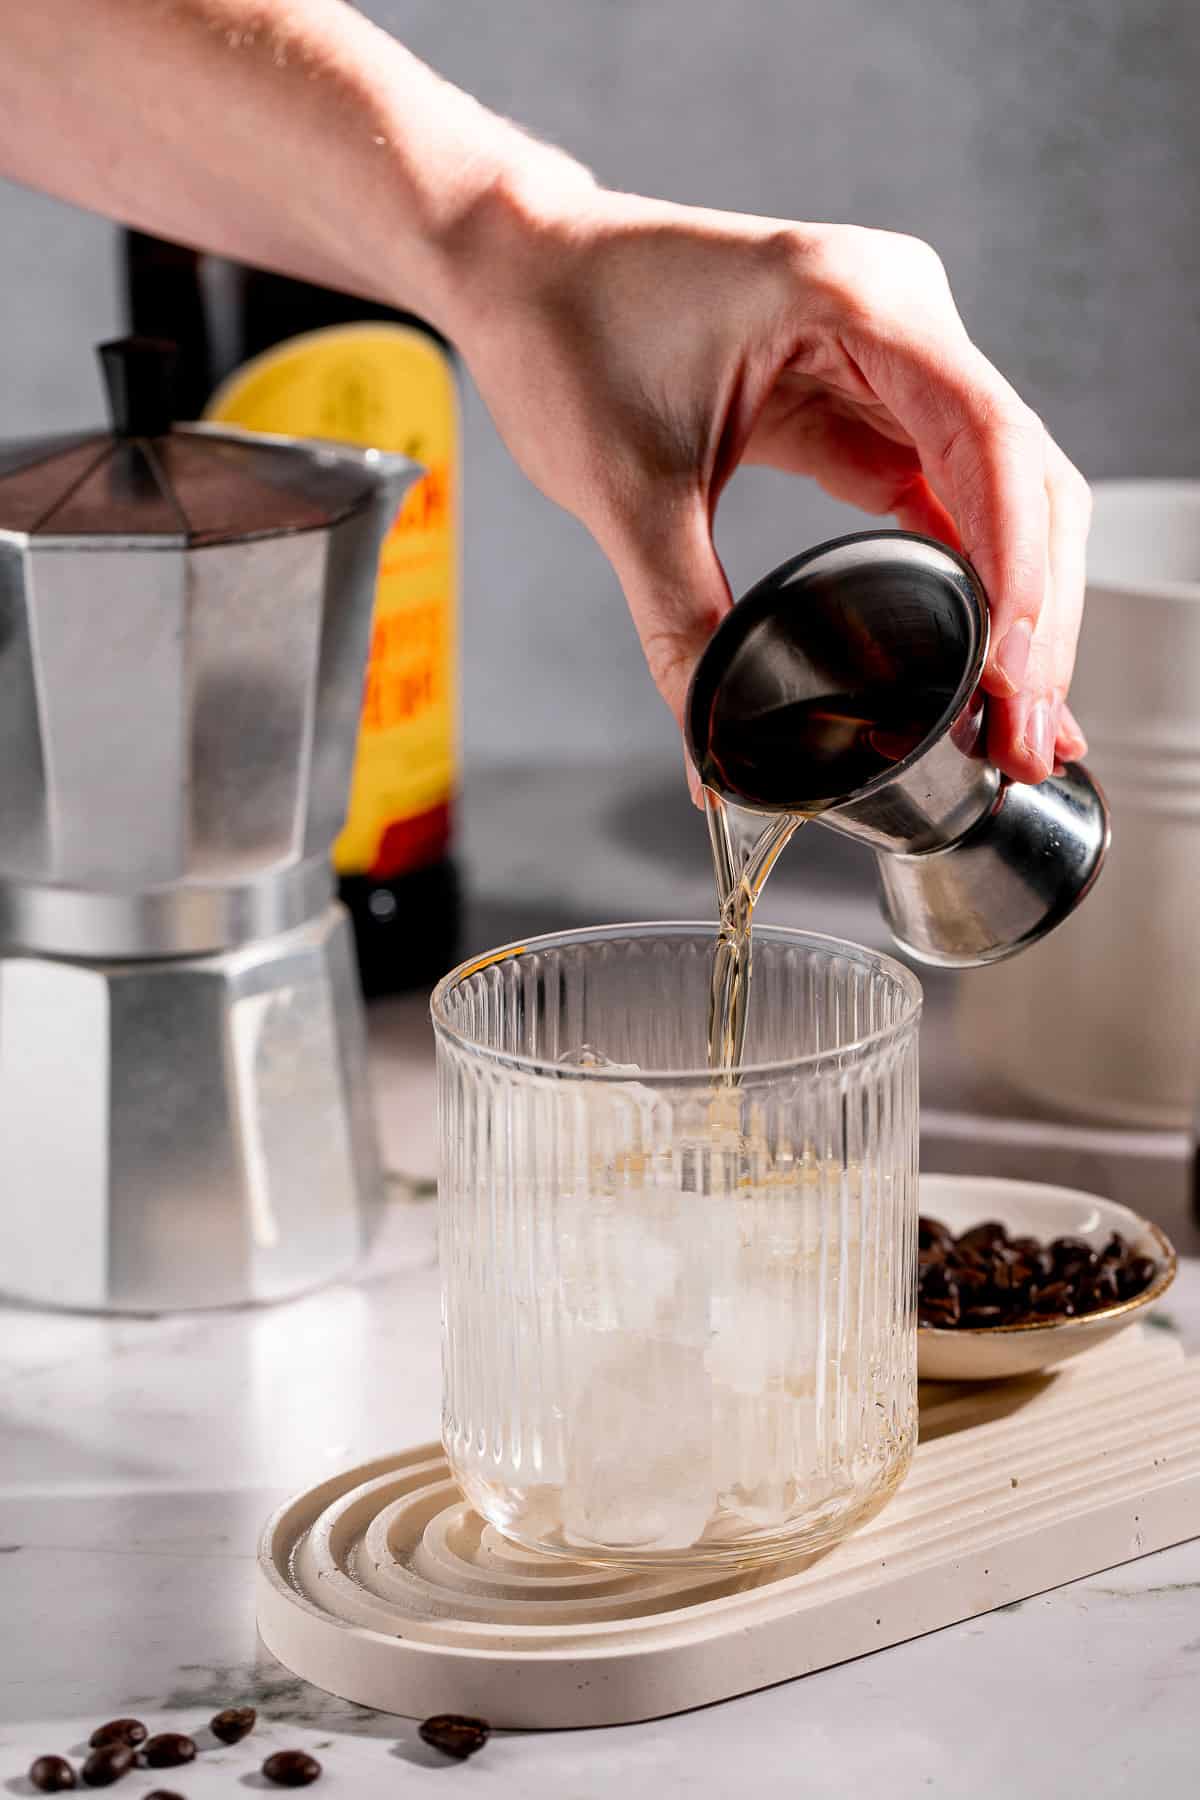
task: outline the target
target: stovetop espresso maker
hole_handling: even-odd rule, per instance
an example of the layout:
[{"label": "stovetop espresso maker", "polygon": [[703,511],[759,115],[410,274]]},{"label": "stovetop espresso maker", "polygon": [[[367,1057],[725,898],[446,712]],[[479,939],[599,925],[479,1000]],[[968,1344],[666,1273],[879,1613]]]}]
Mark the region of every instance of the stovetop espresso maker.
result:
[{"label": "stovetop espresso maker", "polygon": [[334,901],[329,849],[343,819],[356,741],[379,548],[418,467],[398,456],[171,422],[170,347],[134,338],[101,347],[113,429],[0,447],[0,1292],[42,1303],[112,1310],[157,1310],[278,1299],[345,1271],[360,1255],[382,1195],[367,1088],[364,1026],[347,918]]}]

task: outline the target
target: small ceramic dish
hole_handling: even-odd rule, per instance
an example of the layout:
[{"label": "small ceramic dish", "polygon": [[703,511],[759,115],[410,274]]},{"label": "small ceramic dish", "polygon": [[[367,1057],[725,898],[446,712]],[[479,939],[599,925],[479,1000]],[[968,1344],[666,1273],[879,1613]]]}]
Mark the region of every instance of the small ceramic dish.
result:
[{"label": "small ceramic dish", "polygon": [[1115,1231],[1160,1266],[1156,1278],[1142,1293],[1085,1315],[979,1328],[918,1328],[918,1369],[921,1380],[998,1380],[1042,1371],[1098,1344],[1132,1323],[1169,1288],[1177,1269],[1177,1254],[1164,1233],[1155,1225],[1119,1203],[1076,1190],[1016,1180],[936,1174],[920,1177],[920,1213],[942,1221],[957,1235],[989,1219],[1000,1221],[1011,1235],[1029,1235],[1044,1242],[1066,1235],[1082,1238],[1100,1250]]}]

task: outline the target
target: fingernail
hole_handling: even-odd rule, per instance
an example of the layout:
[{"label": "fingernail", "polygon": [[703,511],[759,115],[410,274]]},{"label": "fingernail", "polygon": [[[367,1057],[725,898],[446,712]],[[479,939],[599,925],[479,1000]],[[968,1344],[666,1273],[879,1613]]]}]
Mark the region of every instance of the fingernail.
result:
[{"label": "fingernail", "polygon": [[1060,730],[1068,735],[1077,748],[1077,754],[1081,755],[1087,752],[1087,738],[1068,705],[1064,704],[1062,708]]},{"label": "fingernail", "polygon": [[1054,722],[1054,709],[1051,703],[1040,701],[1033,706],[1026,722],[1024,742],[1027,753],[1049,772],[1053,767],[1055,735]]},{"label": "fingernail", "polygon": [[1000,676],[1011,684],[1012,692],[1017,693],[1024,678],[1030,658],[1033,630],[1031,622],[1026,619],[1020,619],[1012,626],[998,647],[995,658],[995,667]]}]

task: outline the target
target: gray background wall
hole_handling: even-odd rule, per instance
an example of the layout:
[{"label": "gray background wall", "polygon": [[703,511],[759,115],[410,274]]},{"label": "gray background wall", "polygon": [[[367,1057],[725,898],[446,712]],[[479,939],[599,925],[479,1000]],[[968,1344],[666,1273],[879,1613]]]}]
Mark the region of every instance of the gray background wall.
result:
[{"label": "gray background wall", "polygon": [[[1200,473],[1200,234],[1196,211],[1200,21],[1194,0],[757,0],[719,7],[676,0],[368,0],[364,8],[452,79],[587,160],[605,181],[686,201],[810,219],[844,219],[920,233],[942,253],[973,336],[1014,381],[1089,475]],[[474,396],[468,395],[466,743],[474,761],[545,754],[590,759],[616,749],[676,754],[670,723],[650,689],[613,577],[580,528],[541,499],[510,465]],[[73,424],[99,411],[89,345],[119,324],[118,294],[109,229],[55,203],[0,185],[0,436]],[[724,501],[718,535],[735,589],[848,516],[804,485],[758,472],[741,478]]]}]

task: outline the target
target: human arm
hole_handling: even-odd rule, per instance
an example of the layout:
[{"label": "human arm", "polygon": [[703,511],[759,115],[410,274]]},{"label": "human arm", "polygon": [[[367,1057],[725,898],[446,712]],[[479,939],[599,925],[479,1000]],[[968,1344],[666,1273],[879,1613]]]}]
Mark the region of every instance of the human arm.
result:
[{"label": "human arm", "polygon": [[[622,580],[655,680],[678,718],[694,658],[731,598],[710,535],[720,489],[743,460],[812,475],[831,493],[963,546],[980,571],[993,607],[991,753],[1010,774],[1036,779],[1083,746],[1065,697],[1082,603],[1087,488],[1044,429],[966,336],[936,256],[917,241],[885,233],[717,213],[605,191],[572,159],[536,141],[450,86],[341,0],[39,0],[37,7],[0,0],[7,52],[0,66],[0,171],[143,229],[422,313],[457,341],[512,452],[533,481],[587,524]],[[1025,628],[1033,649],[1020,667]]]}]

